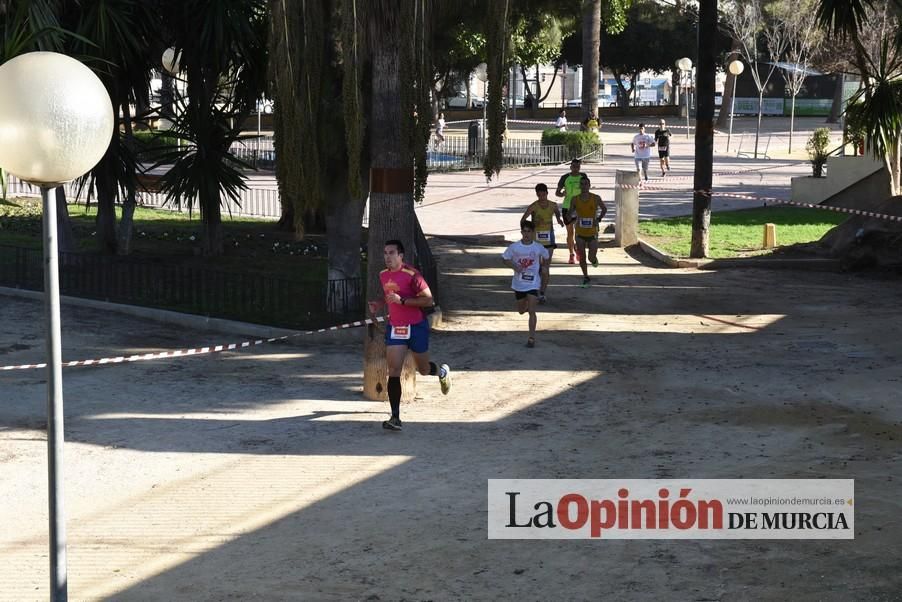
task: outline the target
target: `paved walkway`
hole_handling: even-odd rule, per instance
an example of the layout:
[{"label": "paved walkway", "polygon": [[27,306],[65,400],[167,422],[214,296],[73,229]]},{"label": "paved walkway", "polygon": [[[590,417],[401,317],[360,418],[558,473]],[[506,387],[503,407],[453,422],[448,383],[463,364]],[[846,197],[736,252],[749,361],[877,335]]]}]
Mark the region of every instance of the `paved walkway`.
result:
[{"label": "paved walkway", "polygon": [[[449,236],[478,236],[501,235],[511,239],[518,238],[518,221],[524,210],[535,199],[534,186],[543,181],[553,190],[560,176],[569,171],[568,165],[505,170],[488,187],[482,171],[438,173],[430,175],[426,198],[416,211],[426,234]],[[809,163],[793,159],[773,160],[730,157],[720,155],[715,158],[714,191],[758,197],[790,198],[790,178],[810,174]],[[692,214],[693,147],[683,139],[672,143],[671,172],[662,178],[655,158],[650,162],[648,187],[640,192],[640,219]],[[616,170],[636,170],[628,144],[617,143],[607,146],[605,164],[586,162],[582,170],[591,177],[593,189],[608,203],[610,211],[604,222],[613,222],[615,213],[613,202]],[[761,206],[761,201],[714,198],[713,210],[718,211]]]}]

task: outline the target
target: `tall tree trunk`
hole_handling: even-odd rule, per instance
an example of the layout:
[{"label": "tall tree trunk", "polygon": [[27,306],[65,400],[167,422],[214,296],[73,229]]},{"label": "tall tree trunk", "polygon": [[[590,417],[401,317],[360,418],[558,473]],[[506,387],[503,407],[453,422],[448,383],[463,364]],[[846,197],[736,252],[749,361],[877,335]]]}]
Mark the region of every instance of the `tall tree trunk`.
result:
[{"label": "tall tree trunk", "polygon": [[173,121],[175,116],[174,103],[175,96],[174,91],[175,82],[173,77],[164,69],[161,76],[160,101],[160,116],[166,120]]},{"label": "tall tree trunk", "polygon": [[836,81],[833,98],[829,115],[826,120],[827,123],[836,123],[839,121],[842,110],[844,80],[845,78],[843,72],[836,75]]},{"label": "tall tree trunk", "polygon": [[[401,91],[400,70],[401,56],[399,28],[395,20],[388,17],[383,25],[395,24],[395,31],[383,29],[373,42],[373,66],[371,110],[369,131],[371,164],[370,179],[367,280],[370,299],[379,299],[383,295],[378,273],[385,267],[381,260],[386,240],[399,239],[405,246],[405,262],[413,264],[415,250],[415,216],[413,202],[414,179],[412,149],[404,148],[402,111],[412,109],[401,105]],[[365,340],[364,353],[364,394],[368,399],[381,400],[387,399],[386,385],[388,376],[384,339],[379,329],[369,326]],[[403,395],[402,401],[411,401],[417,393],[413,357],[409,355],[401,378]]]},{"label": "tall tree trunk", "polygon": [[759,92],[759,98],[757,118],[755,141],[754,152],[754,158],[757,159],[758,157],[759,140],[760,136],[760,130],[762,121],[763,107],[763,87]]},{"label": "tall tree trunk", "polygon": [[796,95],[792,95],[791,102],[791,114],[789,135],[788,148],[788,152],[791,153],[792,151],[792,143],[794,127],[794,120],[796,100]]},{"label": "tall tree trunk", "polygon": [[115,210],[116,192],[116,182],[111,170],[110,162],[116,159],[110,156],[112,151],[108,150],[100,165],[94,171],[97,197],[96,236],[99,251],[106,254],[115,254],[117,249],[116,220]]},{"label": "tall tree trunk", "polygon": [[[721,105],[716,123],[716,128],[723,128],[728,126],[729,117],[733,107],[733,100],[736,77],[727,68]],[[739,52],[741,45],[739,41],[734,38],[732,42],[732,46],[731,51],[727,59],[727,65],[740,58]]]},{"label": "tall tree trunk", "polygon": [[[136,207],[136,198],[135,183],[136,174],[132,173],[127,176],[131,178],[132,184],[126,187],[126,196],[123,200],[122,214],[119,223],[117,241],[117,253],[120,255],[130,255],[133,230],[134,214]],[[134,135],[131,126],[132,120],[130,114],[130,109],[127,102],[122,105],[123,121],[125,128],[125,138],[132,148],[134,148]]]},{"label": "tall tree trunk", "polygon": [[201,207],[202,216],[203,238],[202,250],[204,255],[209,256],[218,256],[223,254],[224,248],[222,233],[221,211],[220,200],[220,193],[218,190],[206,195],[206,201]]},{"label": "tall tree trunk", "polygon": [[519,67],[522,77],[524,89],[524,99],[529,101],[529,113],[530,117],[534,117],[538,106],[538,97],[534,94],[532,89],[529,84],[526,70],[524,66],[520,65]]},{"label": "tall tree trunk", "polygon": [[58,247],[58,252],[71,252],[75,251],[75,239],[71,221],[68,211],[64,187],[60,186],[56,188],[57,227]]},{"label": "tall tree trunk", "polygon": [[300,163],[302,156],[302,137],[304,133],[298,99],[302,90],[301,79],[301,61],[303,10],[295,0],[271,0],[269,4],[271,12],[269,46],[269,69],[273,98],[276,109],[273,113],[274,145],[276,158],[275,171],[281,205],[281,216],[278,222],[278,230],[294,233],[297,240],[304,238],[303,206]]},{"label": "tall tree trunk", "polygon": [[582,92],[581,96],[583,115],[583,119],[587,119],[591,113],[597,115],[598,108],[600,51],[601,13],[601,0],[583,0],[583,15],[582,30],[583,36],[582,59],[583,64],[582,79]]},{"label": "tall tree trunk", "polygon": [[713,174],[714,119],[715,99],[716,55],[715,51],[717,31],[717,0],[699,0],[698,40],[698,66],[696,74],[696,99],[697,106],[695,144],[695,159],[692,236],[690,254],[694,259],[708,256],[708,250]]},{"label": "tall tree trunk", "polygon": [[[680,105],[681,86],[680,83],[681,74],[678,68],[672,62],[671,69],[671,103],[679,108]],[[674,6],[678,12],[682,13],[685,9],[685,0],[675,0]]]},{"label": "tall tree trunk", "polygon": [[[333,194],[326,207],[326,228],[328,252],[328,279],[331,283],[335,281],[346,281],[359,278],[361,265],[360,247],[362,230],[361,225],[366,199],[366,183],[362,183],[363,196],[355,199],[348,190],[347,173],[339,173],[330,178],[334,185]],[[363,291],[351,288],[352,284],[348,282],[329,286],[327,304],[332,312],[362,311],[364,305],[362,297]]]}]

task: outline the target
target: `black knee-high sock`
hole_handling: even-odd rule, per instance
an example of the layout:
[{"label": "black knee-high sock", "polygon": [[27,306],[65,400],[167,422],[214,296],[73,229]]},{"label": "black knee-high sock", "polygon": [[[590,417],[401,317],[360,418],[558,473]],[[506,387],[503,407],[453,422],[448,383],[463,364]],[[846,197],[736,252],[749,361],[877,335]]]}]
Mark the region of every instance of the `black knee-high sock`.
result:
[{"label": "black knee-high sock", "polygon": [[438,375],[438,368],[436,363],[430,361],[429,365],[430,369],[429,371],[429,375]]},{"label": "black knee-high sock", "polygon": [[400,377],[391,377],[390,375],[387,385],[387,390],[391,407],[392,417],[399,418],[400,405],[402,392]]}]

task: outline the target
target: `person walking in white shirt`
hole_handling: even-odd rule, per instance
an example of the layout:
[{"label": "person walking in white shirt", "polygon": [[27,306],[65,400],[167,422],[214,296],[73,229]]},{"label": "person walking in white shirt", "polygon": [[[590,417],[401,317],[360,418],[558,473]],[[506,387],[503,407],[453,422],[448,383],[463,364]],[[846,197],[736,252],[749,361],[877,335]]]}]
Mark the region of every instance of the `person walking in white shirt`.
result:
[{"label": "person walking in white shirt", "polygon": [[562,131],[567,131],[568,122],[566,115],[566,111],[562,109],[559,113],[555,123],[555,127]]},{"label": "person walking in white shirt", "polygon": [[444,114],[440,113],[435,125],[435,139],[434,150],[437,152],[445,140],[444,134],[443,134],[446,124]]}]

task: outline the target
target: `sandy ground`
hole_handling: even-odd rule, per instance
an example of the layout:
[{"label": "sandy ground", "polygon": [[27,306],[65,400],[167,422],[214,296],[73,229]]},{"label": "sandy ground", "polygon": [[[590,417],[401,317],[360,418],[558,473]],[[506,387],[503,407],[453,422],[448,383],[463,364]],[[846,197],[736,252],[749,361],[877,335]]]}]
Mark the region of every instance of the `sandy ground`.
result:
[{"label": "sandy ground", "polygon": [[[420,399],[404,408],[405,432],[393,435],[379,428],[387,405],[362,400],[360,344],[270,345],[242,352],[136,364],[66,370],[66,494],[69,535],[70,600],[485,599],[888,600],[900,598],[902,415],[899,366],[902,336],[897,310],[902,283],[874,276],[754,270],[709,272],[659,269],[616,249],[605,249],[593,288],[581,290],[575,267],[556,264],[535,350],[525,349],[525,319],[513,312],[508,273],[498,263],[500,248],[463,246],[439,240],[446,321],[433,340],[434,356],[455,368],[454,391],[443,398],[434,379],[420,380]],[[492,541],[486,539],[486,482],[487,478],[855,478],[856,536],[855,541]],[[0,381],[0,599],[41,600],[48,598],[44,378],[41,372],[5,372]],[[64,310],[64,358],[83,358],[232,341],[228,338],[80,308]],[[41,305],[3,296],[0,300],[0,364],[18,364],[42,359]]]}]

